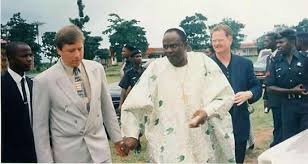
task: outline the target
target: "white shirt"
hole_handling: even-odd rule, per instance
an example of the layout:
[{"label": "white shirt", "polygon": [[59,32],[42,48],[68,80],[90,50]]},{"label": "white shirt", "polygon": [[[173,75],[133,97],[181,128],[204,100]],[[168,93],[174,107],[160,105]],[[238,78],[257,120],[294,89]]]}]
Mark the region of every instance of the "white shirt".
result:
[{"label": "white shirt", "polygon": [[23,77],[21,76],[17,73],[11,69],[9,68],[8,67],[8,71],[10,75],[11,75],[13,79],[16,83],[22,97],[23,100],[24,98],[22,93],[22,89],[21,82],[22,78],[24,78],[25,80],[24,79],[25,84],[25,88],[27,97],[28,106],[29,112],[30,124],[32,124],[31,119],[31,112],[32,108],[31,110],[30,93],[29,86],[28,86],[25,76],[25,74]]}]

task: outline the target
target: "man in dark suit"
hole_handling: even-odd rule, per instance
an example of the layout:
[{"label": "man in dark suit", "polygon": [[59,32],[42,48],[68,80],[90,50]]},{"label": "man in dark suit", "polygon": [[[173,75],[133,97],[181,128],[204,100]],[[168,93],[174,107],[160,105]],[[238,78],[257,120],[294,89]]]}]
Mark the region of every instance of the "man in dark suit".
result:
[{"label": "man in dark suit", "polygon": [[235,103],[229,112],[230,112],[232,119],[234,136],[235,140],[235,154],[237,163],[243,163],[245,158],[246,147],[249,136],[250,128],[250,123],[248,107],[248,103],[253,103],[257,101],[262,95],[262,87],[255,75],[253,71],[253,65],[251,61],[242,57],[235,55],[231,54],[232,32],[229,26],[223,24],[219,24],[211,30],[211,38],[213,47],[215,51],[215,54],[212,58],[218,65],[227,78],[233,89],[235,93],[234,102]]},{"label": "man in dark suit", "polygon": [[25,71],[29,71],[32,65],[33,55],[30,47],[26,43],[20,42],[10,42],[7,47],[7,55],[9,63],[9,67],[7,71],[2,75],[1,80],[1,162],[10,163],[16,162],[19,163],[32,162],[30,163],[36,162],[36,154],[34,144],[33,134],[31,124],[32,126],[32,111],[31,107],[32,91],[32,83],[31,79],[25,76]]}]

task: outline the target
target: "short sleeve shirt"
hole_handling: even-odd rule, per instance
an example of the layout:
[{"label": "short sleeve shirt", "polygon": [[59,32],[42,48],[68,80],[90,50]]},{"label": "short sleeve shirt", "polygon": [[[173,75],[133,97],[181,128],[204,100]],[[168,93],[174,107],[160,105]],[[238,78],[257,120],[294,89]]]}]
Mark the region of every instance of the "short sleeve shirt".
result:
[{"label": "short sleeve shirt", "polygon": [[131,69],[127,71],[122,79],[119,84],[120,87],[124,89],[128,89],[129,86],[133,87],[137,82],[142,74],[144,72],[145,68],[141,67],[141,71],[139,71],[135,68],[131,68]]}]

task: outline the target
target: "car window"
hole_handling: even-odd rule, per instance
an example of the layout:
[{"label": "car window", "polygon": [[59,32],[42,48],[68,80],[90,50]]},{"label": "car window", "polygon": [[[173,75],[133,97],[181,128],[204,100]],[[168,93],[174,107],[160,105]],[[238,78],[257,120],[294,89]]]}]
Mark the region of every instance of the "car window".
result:
[{"label": "car window", "polygon": [[266,55],[264,56],[263,56],[259,58],[258,58],[257,62],[260,63],[264,63],[265,64],[268,56],[270,55]]}]

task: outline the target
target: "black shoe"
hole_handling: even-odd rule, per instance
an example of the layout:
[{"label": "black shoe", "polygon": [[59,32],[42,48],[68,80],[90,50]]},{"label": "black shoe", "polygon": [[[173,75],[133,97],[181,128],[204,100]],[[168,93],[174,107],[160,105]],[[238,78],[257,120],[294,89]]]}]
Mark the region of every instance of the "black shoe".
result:
[{"label": "black shoe", "polygon": [[141,152],[141,146],[140,141],[134,151],[135,154],[140,154]]},{"label": "black shoe", "polygon": [[254,144],[251,145],[251,147],[250,145],[248,149],[253,150],[254,148]]}]

